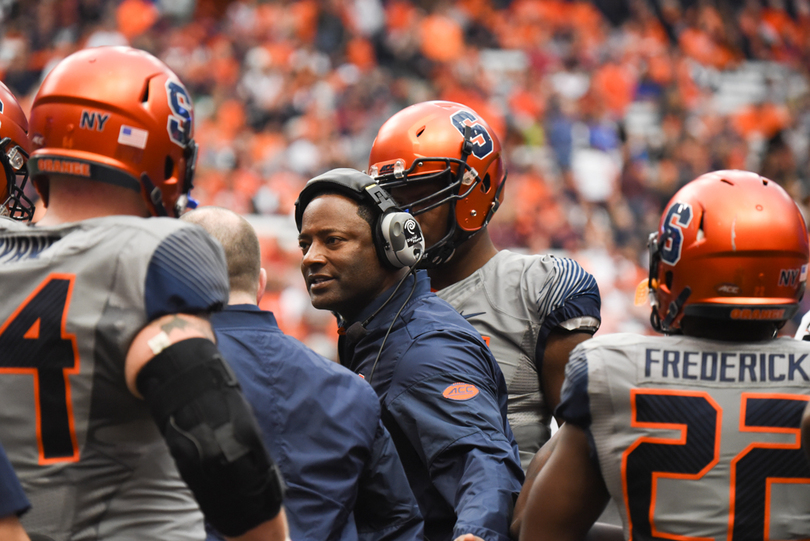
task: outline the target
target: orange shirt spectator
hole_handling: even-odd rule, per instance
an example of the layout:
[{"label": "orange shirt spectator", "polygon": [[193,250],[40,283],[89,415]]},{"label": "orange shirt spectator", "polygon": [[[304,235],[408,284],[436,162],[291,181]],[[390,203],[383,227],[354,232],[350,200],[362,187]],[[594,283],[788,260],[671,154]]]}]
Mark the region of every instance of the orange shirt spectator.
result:
[{"label": "orange shirt spectator", "polygon": [[747,138],[755,133],[759,133],[764,139],[769,139],[788,126],[790,119],[787,108],[768,102],[748,106],[734,116],[733,121],[733,125],[741,135]]},{"label": "orange shirt spectator", "polygon": [[450,17],[440,14],[432,14],[424,18],[421,27],[421,52],[427,58],[439,62],[452,62],[460,58],[464,51],[464,40],[463,31],[460,25]]},{"label": "orange shirt spectator", "polygon": [[119,31],[130,41],[135,37],[140,35],[149,29],[157,20],[159,16],[158,10],[153,3],[145,0],[125,0],[117,7],[116,16]]},{"label": "orange shirt spectator", "polygon": [[596,95],[600,97],[609,110],[618,116],[623,116],[626,108],[633,100],[635,93],[637,81],[637,76],[632,66],[610,62],[596,70],[593,76],[591,87]]}]

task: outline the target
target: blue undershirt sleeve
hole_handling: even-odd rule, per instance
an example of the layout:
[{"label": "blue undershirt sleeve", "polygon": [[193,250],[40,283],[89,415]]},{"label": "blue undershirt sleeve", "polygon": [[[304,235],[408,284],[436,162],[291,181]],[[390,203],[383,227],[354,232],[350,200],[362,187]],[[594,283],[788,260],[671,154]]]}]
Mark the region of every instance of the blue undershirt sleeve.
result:
[{"label": "blue undershirt sleeve", "polygon": [[566,366],[565,377],[561,392],[561,400],[555,411],[556,416],[581,428],[588,430],[591,424],[590,402],[588,392],[588,370],[587,359],[583,348],[577,347],[572,351],[569,362]]}]

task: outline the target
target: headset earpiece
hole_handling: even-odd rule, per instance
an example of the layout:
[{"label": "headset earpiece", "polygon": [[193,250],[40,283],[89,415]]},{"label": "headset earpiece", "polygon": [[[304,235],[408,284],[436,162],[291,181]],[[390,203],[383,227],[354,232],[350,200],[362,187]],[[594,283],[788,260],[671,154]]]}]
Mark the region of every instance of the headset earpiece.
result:
[{"label": "headset earpiece", "polygon": [[425,249],[424,238],[418,223],[412,215],[401,211],[389,211],[382,214],[378,220],[378,235],[375,240],[378,246],[378,251],[390,265],[396,268],[410,267],[416,264]]}]

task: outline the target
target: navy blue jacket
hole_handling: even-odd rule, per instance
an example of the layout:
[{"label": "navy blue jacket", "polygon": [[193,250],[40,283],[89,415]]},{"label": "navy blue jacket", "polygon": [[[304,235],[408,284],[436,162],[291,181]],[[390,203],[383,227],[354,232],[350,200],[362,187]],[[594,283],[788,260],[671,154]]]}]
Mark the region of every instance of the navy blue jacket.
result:
[{"label": "navy blue jacket", "polygon": [[[514,501],[521,488],[523,476],[516,444],[507,420],[507,390],[501,370],[477,331],[447,303],[431,293],[427,273],[419,270],[412,298],[406,300],[414,285],[414,277],[409,277],[390,301],[367,326],[367,333],[343,335],[339,344],[341,363],[368,379],[381,400],[384,422],[392,436],[425,520],[425,536],[432,541],[445,541],[465,533],[472,533],[488,541],[507,541]],[[364,321],[390,297],[394,287],[371,302],[355,320]],[[403,304],[404,308],[394,324],[373,369],[386,332]],[[345,321],[344,326],[349,327],[354,321]]]},{"label": "navy blue jacket", "polygon": [[[381,421],[379,403],[371,387],[355,374],[315,353],[295,339],[282,333],[273,314],[251,305],[228,306],[211,318],[220,350],[234,371],[262,429],[265,444],[281,470],[287,486],[284,503],[290,528],[290,537],[297,541],[356,540],[369,541],[422,539],[423,521],[392,441]],[[209,533],[209,540],[218,538]]]},{"label": "navy blue jacket", "polygon": [[13,515],[20,516],[30,508],[30,504],[14,471],[3,448],[0,445],[0,518]]}]

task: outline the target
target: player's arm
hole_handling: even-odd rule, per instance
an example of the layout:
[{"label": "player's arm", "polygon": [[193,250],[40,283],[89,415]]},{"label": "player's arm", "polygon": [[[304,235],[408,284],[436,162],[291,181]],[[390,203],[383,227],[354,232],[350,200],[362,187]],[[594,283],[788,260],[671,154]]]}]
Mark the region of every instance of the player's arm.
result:
[{"label": "player's arm", "polygon": [[7,541],[29,541],[29,538],[20,523],[18,517],[28,511],[31,506],[4,450],[0,445],[0,540]]},{"label": "player's arm", "polygon": [[579,331],[569,331],[561,327],[557,327],[550,332],[547,339],[543,357],[541,388],[547,406],[550,412],[554,411],[560,401],[561,388],[565,378],[565,367],[569,359],[569,355],[576,345],[592,337],[592,333]]},{"label": "player's arm", "polygon": [[533,484],[542,469],[546,464],[551,456],[552,452],[558,441],[559,437],[559,429],[537,452],[527,468],[525,481],[515,505],[513,519],[510,528],[510,535],[515,539],[519,538],[522,524],[522,520],[529,494]]},{"label": "player's arm", "polygon": [[0,518],[0,539],[7,541],[31,541],[19,521],[16,515],[13,514],[8,516]]},{"label": "player's arm", "polygon": [[558,441],[552,452],[547,464],[541,470],[530,489],[520,531],[520,541],[582,541],[609,501],[609,495],[598,469],[590,455],[590,448],[585,430],[570,424],[565,424],[559,431]]},{"label": "player's arm", "polygon": [[[546,444],[537,452],[532,460],[526,473],[526,480],[516,502],[513,519],[510,529],[510,535],[515,539],[519,539],[527,502],[534,483],[540,473],[550,459],[560,437],[559,429]],[[597,522],[591,527],[585,539],[589,541],[624,541],[623,529],[618,526]]]},{"label": "player's arm", "polygon": [[132,394],[145,399],[167,443],[183,479],[192,491],[208,521],[226,536],[243,541],[283,540],[287,536],[285,516],[281,511],[283,486],[274,463],[265,450],[250,408],[242,397],[238,382],[213,343],[214,335],[207,318],[187,314],[170,314],[155,319],[137,334],[130,347],[126,361],[126,382]]},{"label": "player's arm", "polygon": [[[539,332],[535,355],[541,388],[548,411],[552,414],[560,401],[560,392],[565,376],[565,367],[568,362],[570,353],[575,346],[591,337],[599,327],[601,302],[598,286],[593,276],[588,273],[575,261],[567,258],[553,258],[554,270],[542,284],[536,284],[535,295],[542,300],[538,308],[543,324]],[[557,299],[553,305],[548,308],[542,301],[544,297]]]}]

